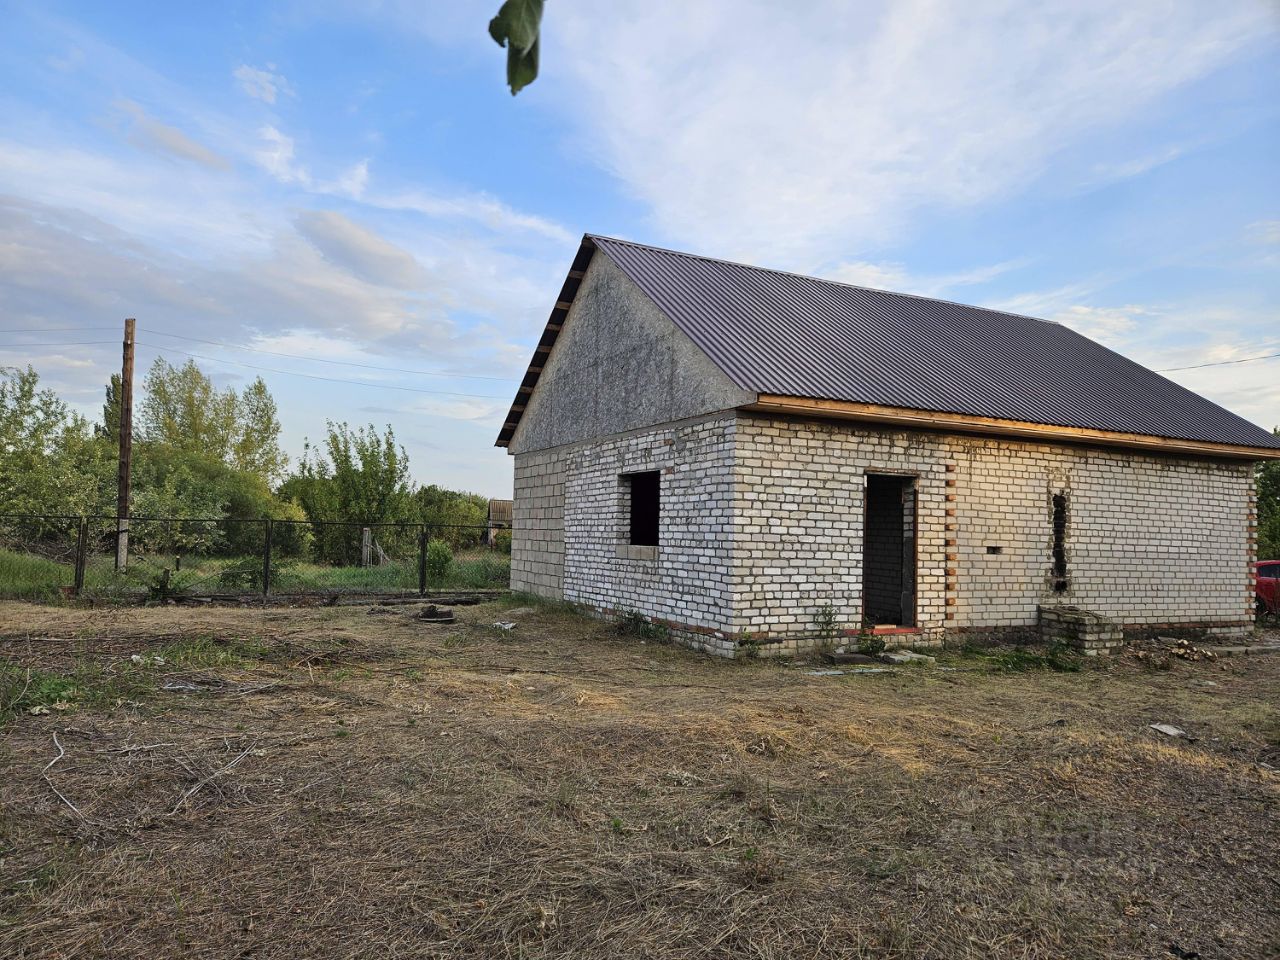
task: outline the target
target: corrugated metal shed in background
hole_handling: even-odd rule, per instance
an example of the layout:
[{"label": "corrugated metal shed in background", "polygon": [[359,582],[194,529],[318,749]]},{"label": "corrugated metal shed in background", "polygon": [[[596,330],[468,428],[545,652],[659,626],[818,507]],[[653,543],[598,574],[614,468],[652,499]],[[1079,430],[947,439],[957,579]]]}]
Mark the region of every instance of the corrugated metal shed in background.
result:
[{"label": "corrugated metal shed in background", "polygon": [[487,521],[490,526],[510,527],[512,523],[513,509],[513,501],[509,499],[489,499]]},{"label": "corrugated metal shed in background", "polygon": [[1280,448],[1280,439],[1219,406],[1059,324],[951,302],[870,289],[687,254],[594,235],[586,235],[542,342],[498,442],[509,440],[550,348],[589,259],[596,248],[610,258],[740,387],[757,393],[868,404],[1239,446]]}]

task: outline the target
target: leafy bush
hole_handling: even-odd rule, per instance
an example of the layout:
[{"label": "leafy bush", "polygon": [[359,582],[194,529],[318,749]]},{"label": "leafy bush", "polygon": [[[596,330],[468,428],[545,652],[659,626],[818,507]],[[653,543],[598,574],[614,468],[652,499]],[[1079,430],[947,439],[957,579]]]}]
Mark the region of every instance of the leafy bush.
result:
[{"label": "leafy bush", "polygon": [[820,644],[825,645],[834,644],[838,631],[837,613],[833,605],[828,601],[821,605],[815,615],[815,624]]},{"label": "leafy bush", "polygon": [[[221,586],[232,589],[259,592],[263,589],[263,563],[260,557],[248,556],[233,561],[225,566],[219,574],[218,581]],[[282,586],[292,581],[293,575],[293,564],[273,557],[270,575],[272,588]]]},{"label": "leafy bush", "polygon": [[857,651],[865,655],[872,656],[876,656],[884,652],[886,645],[885,640],[881,637],[865,629],[859,634]]},{"label": "leafy bush", "polygon": [[615,627],[620,634],[646,640],[665,641],[668,637],[668,629],[661,624],[651,622],[643,614],[633,610],[624,613],[615,623]]},{"label": "leafy bush", "polygon": [[426,558],[426,568],[429,579],[438,582],[443,580],[447,577],[453,562],[452,550],[447,543],[441,540],[433,540],[428,543]]},{"label": "leafy bush", "polygon": [[493,536],[493,541],[495,549],[499,552],[508,555],[511,553],[512,545],[512,534],[510,530],[503,529],[495,532]]},{"label": "leafy bush", "polygon": [[130,563],[125,572],[125,578],[144,587],[150,600],[166,600],[183,595],[197,578],[194,574],[186,571],[175,571],[167,567],[157,567],[135,563]]}]

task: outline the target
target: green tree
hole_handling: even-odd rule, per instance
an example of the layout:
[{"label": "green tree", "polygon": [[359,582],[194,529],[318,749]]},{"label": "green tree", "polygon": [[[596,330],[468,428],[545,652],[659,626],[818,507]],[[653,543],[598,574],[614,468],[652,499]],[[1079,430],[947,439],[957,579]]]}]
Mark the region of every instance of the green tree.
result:
[{"label": "green tree", "polygon": [[[1257,555],[1259,559],[1280,559],[1280,461],[1268,461],[1258,465],[1256,478],[1257,488]],[[1280,437],[1280,427],[1272,431]]]},{"label": "green tree", "polygon": [[237,434],[238,398],[234,390],[219,391],[193,361],[189,360],[180,367],[174,367],[162,358],[157,358],[147,375],[143,386],[144,396],[139,408],[138,433],[143,440],[187,453],[200,453],[229,463]]},{"label": "green tree", "polygon": [[412,495],[418,520],[429,527],[432,537],[447,541],[453,549],[479,544],[488,516],[488,499],[480,495],[446,489],[435,484],[417,489]]},{"label": "green tree", "polygon": [[105,400],[103,405],[102,422],[95,426],[95,434],[114,448],[118,448],[122,400],[122,383],[120,374],[112,374],[105,389]]},{"label": "green tree", "polygon": [[277,406],[263,379],[259,377],[242,392],[239,401],[239,412],[236,434],[232,452],[233,463],[238,469],[255,474],[270,482],[277,482],[283,478],[288,461],[279,444],[280,428]]},{"label": "green tree", "polygon": [[94,511],[101,507],[106,479],[110,472],[109,459],[93,436],[85,419],[71,411],[52,390],[40,388],[37,371],[30,368],[0,368],[0,503],[5,513],[74,515]]},{"label": "green tree", "polygon": [[388,425],[381,435],[373,425],[352,429],[348,424],[327,422],[326,448],[338,509],[343,519],[367,524],[399,522],[409,520],[408,458],[404,448],[396,443],[392,428]]},{"label": "green tree", "polygon": [[[144,396],[139,408],[138,437],[149,446],[217,460],[234,469],[260,476],[267,484],[280,481],[287,466],[287,458],[280,448],[280,428],[277,406],[264,381],[259,377],[239,395],[232,389],[219,390],[192,360],[177,368],[159,357],[149,371],[143,386]],[[118,378],[113,377],[104,408],[104,434],[113,418],[118,432]]]},{"label": "green tree", "polygon": [[[313,524],[315,557],[328,562],[347,564],[358,562],[360,555],[360,525],[413,523],[414,505],[408,482],[408,457],[396,442],[390,425],[382,435],[372,426],[353,429],[347,424],[328,423],[323,453],[308,445],[295,473],[279,487],[278,496],[298,503]],[[376,536],[384,547],[404,546],[394,541],[411,539],[415,533],[407,528],[399,531],[381,530]],[[327,525],[335,522],[352,526]]]}]

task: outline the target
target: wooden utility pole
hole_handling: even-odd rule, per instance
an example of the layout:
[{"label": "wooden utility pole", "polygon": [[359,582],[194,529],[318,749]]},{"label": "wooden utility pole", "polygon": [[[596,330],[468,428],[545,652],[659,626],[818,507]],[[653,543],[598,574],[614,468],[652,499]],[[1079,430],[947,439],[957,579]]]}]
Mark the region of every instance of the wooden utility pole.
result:
[{"label": "wooden utility pole", "polygon": [[127,565],[130,505],[131,447],[132,435],[132,406],[136,320],[132,318],[125,319],[120,396],[117,537],[115,567],[117,571],[124,571]]}]

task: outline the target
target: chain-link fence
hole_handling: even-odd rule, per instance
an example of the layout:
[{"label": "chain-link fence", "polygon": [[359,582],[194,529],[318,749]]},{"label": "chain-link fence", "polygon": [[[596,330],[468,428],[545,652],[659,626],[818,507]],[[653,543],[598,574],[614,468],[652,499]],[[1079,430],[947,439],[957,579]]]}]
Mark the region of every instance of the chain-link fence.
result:
[{"label": "chain-link fence", "polygon": [[455,589],[504,589],[509,585],[510,531],[481,526],[340,522],[135,517],[123,524],[111,517],[28,516],[0,515],[0,598],[51,599],[58,596],[178,598],[184,596],[306,595],[423,593]]}]

